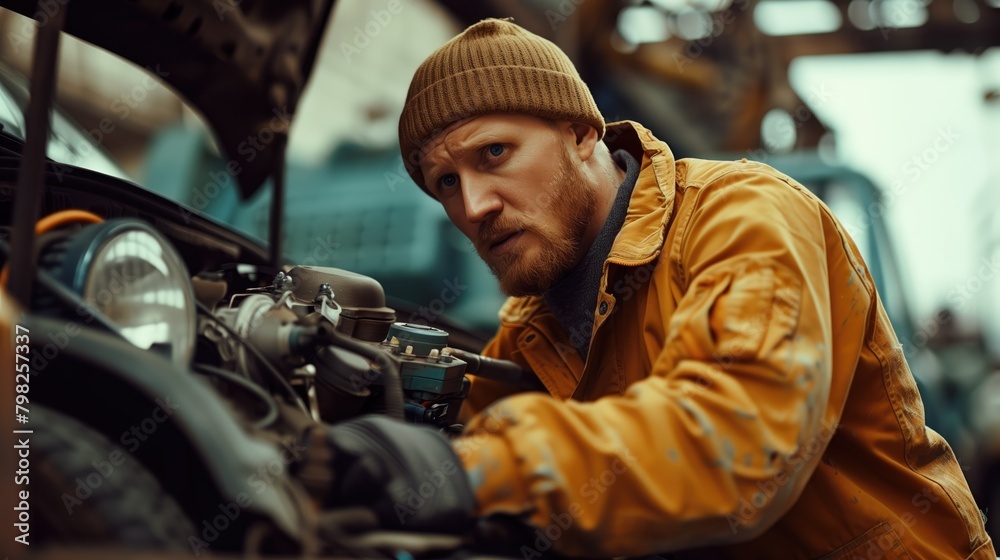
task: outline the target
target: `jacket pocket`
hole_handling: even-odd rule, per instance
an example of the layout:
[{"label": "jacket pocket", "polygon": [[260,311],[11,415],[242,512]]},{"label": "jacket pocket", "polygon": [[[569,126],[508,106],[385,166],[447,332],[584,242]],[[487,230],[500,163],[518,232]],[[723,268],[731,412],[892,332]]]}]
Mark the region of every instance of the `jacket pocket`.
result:
[{"label": "jacket pocket", "polygon": [[887,521],[883,521],[877,525],[833,552],[823,556],[818,560],[912,560],[892,526]]},{"label": "jacket pocket", "polygon": [[766,259],[745,262],[737,269],[729,273],[725,290],[712,304],[710,324],[718,355],[750,361],[768,357],[779,344],[795,335],[801,306],[802,282],[782,264]]}]

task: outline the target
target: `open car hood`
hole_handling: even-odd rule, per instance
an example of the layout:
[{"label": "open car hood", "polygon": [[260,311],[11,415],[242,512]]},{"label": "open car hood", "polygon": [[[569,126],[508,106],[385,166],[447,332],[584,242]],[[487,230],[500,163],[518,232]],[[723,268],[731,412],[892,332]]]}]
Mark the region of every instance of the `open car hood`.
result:
[{"label": "open car hood", "polygon": [[[291,117],[313,67],[315,56],[335,0],[75,0],[56,0],[67,5],[64,31],[149,69],[185,97],[189,104],[200,112],[211,127],[245,198],[254,193],[273,171],[285,142],[275,140],[287,136]],[[44,19],[45,7],[29,0],[0,0],[0,5],[24,15]]]}]

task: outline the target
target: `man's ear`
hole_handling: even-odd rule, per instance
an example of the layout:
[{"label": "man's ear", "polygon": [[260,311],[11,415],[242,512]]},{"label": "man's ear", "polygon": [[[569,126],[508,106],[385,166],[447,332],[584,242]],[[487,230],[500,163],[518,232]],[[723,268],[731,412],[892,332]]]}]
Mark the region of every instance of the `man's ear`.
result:
[{"label": "man's ear", "polygon": [[581,161],[587,161],[594,153],[597,144],[599,140],[597,130],[590,125],[584,123],[574,122],[565,122],[564,125],[568,133],[572,134],[574,143],[573,147]]}]

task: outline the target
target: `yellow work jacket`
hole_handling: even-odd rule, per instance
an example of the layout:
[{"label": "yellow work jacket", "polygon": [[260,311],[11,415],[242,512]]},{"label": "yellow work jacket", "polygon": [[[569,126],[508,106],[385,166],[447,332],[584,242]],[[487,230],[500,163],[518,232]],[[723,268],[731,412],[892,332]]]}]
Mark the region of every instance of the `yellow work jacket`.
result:
[{"label": "yellow work jacket", "polygon": [[467,430],[453,443],[476,490],[479,515],[519,514],[538,529],[520,551],[529,559],[548,550],[579,556],[627,556],[680,550],[682,558],[893,559],[997,558],[954,453],[942,437],[924,425],[923,402],[858,248],[826,205],[800,184],[769,166],[749,161],[675,160],[667,145],[636,123],[610,125],[605,141],[613,151],[622,147],[641,159],[641,171],[623,225],[604,264],[588,355],[584,361],[541,297],[512,298],[502,307],[500,329],[483,353],[513,361],[535,372],[550,393],[519,393],[486,379],[475,379],[463,412]]}]

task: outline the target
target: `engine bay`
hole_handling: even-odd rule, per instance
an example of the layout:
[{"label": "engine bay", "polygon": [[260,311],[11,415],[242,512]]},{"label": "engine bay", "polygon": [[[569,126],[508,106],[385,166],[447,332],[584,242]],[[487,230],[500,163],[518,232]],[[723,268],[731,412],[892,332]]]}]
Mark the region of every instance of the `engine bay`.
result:
[{"label": "engine bay", "polygon": [[[409,423],[426,425],[451,438],[463,432],[458,414],[471,386],[467,373],[485,376],[529,390],[545,390],[534,376],[514,364],[477,355],[482,342],[463,332],[455,345],[444,325],[399,321],[380,284],[370,277],[331,267],[300,265],[270,266],[265,248],[220,224],[123,181],[78,169],[58,181],[49,169],[35,233],[36,268],[29,313],[48,327],[47,339],[36,334],[33,402],[70,416],[113,441],[117,439],[172,493],[192,521],[212,514],[217,503],[229,503],[259,481],[253,474],[228,475],[245,486],[217,480],[210,474],[227,452],[200,441],[204,429],[190,429],[200,423],[232,425],[207,437],[228,439],[234,450],[263,444],[264,455],[302,448],[309,431],[366,415],[381,415]],[[324,486],[316,483],[317,464],[310,464],[309,454],[296,453],[276,471],[269,471],[276,461],[246,456],[234,472],[271,473],[267,490],[274,504],[261,499],[257,516],[282,535],[250,546],[240,531],[221,547],[226,550],[294,551],[306,546],[326,550],[348,550],[343,535],[329,541],[297,525],[294,512],[311,509],[301,501],[320,501]],[[157,431],[155,446],[131,432],[118,437],[122,425],[164,399],[175,399],[185,410]],[[14,188],[0,188],[0,254],[5,278],[10,272]],[[220,403],[192,406],[180,395],[191,382],[175,377],[178,373],[213,393]],[[134,347],[141,355],[97,344],[88,332]],[[136,355],[179,373],[143,371],[162,367],[138,364]],[[185,456],[183,469],[171,462]],[[319,467],[319,479],[330,476]]]}]

